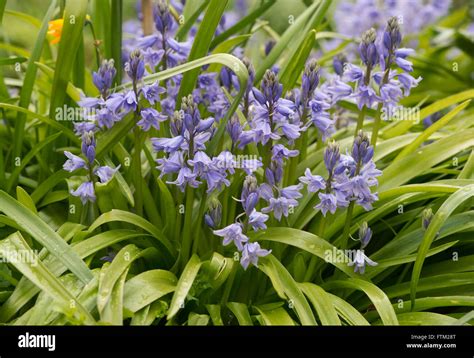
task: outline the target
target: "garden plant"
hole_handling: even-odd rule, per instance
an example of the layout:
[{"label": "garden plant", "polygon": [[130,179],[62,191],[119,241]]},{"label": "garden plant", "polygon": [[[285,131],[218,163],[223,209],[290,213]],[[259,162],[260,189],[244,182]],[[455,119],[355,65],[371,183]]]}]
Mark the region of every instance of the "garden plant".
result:
[{"label": "garden plant", "polygon": [[11,325],[462,325],[474,324],[474,105],[474,9],[468,1],[430,0],[313,0],[75,0],[27,1],[1,0],[0,5],[0,323]]}]

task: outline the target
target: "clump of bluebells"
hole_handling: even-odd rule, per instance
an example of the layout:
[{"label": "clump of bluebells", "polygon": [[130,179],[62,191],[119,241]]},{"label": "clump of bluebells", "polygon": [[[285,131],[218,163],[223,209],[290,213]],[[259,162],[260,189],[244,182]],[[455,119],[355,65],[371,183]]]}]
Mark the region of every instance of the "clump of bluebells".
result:
[{"label": "clump of bluebells", "polygon": [[[362,66],[357,66],[340,57],[334,59],[335,74],[323,76],[316,60],[312,59],[307,62],[299,85],[284,94],[276,69],[267,70],[259,84],[255,83],[255,72],[250,60],[242,58],[250,76],[238,109],[241,115],[234,114],[224,126],[226,137],[211,147],[230,105],[230,99],[242,86],[232,69],[224,68],[219,73],[203,72],[198,76],[195,89],[184,98],[178,98],[181,74],[161,83],[146,81],[148,75],[186,62],[193,36],[186,42],[175,41],[177,24],[166,2],[160,0],[154,10],[155,33],[139,39],[134,50],[128,52],[124,68],[131,82],[120,91],[114,91],[112,85],[116,72],[113,61],[106,59],[93,75],[93,81],[101,95],[97,98],[83,97],[79,104],[96,112],[89,121],[77,124],[75,130],[82,140],[82,157],[66,152],[67,160],[63,168],[71,172],[85,169],[86,181],[71,194],[80,197],[83,203],[95,201],[94,183],[98,179],[102,183],[108,182],[120,167],[100,166],[95,154],[97,137],[125,118],[134,122],[135,137],[139,139],[143,135],[151,144],[160,178],[186,196],[192,192],[202,190],[203,216],[200,220],[222,239],[223,246],[233,245],[240,253],[240,262],[244,270],[272,252],[251,241],[253,233],[267,229],[267,225],[290,225],[288,218],[304,196],[304,186],[308,195],[317,195],[318,202],[313,206],[323,218],[357,204],[369,212],[378,198],[373,189],[378,183],[377,179],[382,173],[374,163],[374,148],[359,124],[350,150],[342,154],[338,143],[330,139],[337,129],[333,114],[342,100],[354,101],[360,110],[367,108],[393,108],[422,79],[411,77],[412,65],[407,58],[414,50],[400,47],[401,35],[397,18],[391,18],[382,34],[371,28],[363,34],[359,49]],[[324,148],[325,175],[315,175],[309,167],[298,180],[290,180],[304,148],[305,139],[315,134],[319,148]],[[362,247],[352,264],[357,272],[364,273],[365,264],[375,265],[362,251],[373,234],[364,223],[359,233]],[[221,203],[229,198],[240,203],[241,211],[229,218]],[[141,148],[135,147],[135,157],[140,160]],[[242,155],[256,151],[259,155],[250,156]],[[242,179],[243,185],[231,185]],[[142,170],[139,162],[134,170]],[[217,31],[225,30],[224,23]]]}]

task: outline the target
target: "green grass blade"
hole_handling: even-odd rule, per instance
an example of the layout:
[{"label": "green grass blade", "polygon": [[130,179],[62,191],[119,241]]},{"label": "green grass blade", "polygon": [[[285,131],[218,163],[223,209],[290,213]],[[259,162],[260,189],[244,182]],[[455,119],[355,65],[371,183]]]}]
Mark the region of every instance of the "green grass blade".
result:
[{"label": "green grass blade", "polygon": [[332,301],[327,292],[320,287],[314,284],[310,283],[301,283],[303,284],[298,284],[298,286],[308,298],[314,307],[318,315],[322,325],[341,325],[341,323],[336,310]]},{"label": "green grass blade", "polygon": [[300,45],[296,52],[289,59],[286,65],[282,68],[280,77],[280,81],[283,85],[284,89],[284,93],[290,89],[293,88],[299,77],[304,67],[308,57],[316,42],[316,30],[311,30]]},{"label": "green grass blade", "polygon": [[66,97],[66,91],[75,59],[75,55],[83,39],[82,34],[84,25],[88,2],[87,0],[67,1],[63,18],[65,19],[59,44],[58,53],[56,64],[55,73],[52,86],[50,108],[50,118],[53,118],[57,108],[62,106]]},{"label": "green grass blade", "polygon": [[150,270],[139,274],[126,282],[124,294],[124,308],[131,312],[136,312],[164,296],[172,292],[176,289],[177,279],[171,272],[163,270]]},{"label": "green grass blade", "polygon": [[68,268],[86,284],[92,278],[92,274],[85,264],[69,245],[67,245],[61,237],[55,232],[43,221],[36,215],[32,213],[29,209],[12,198],[6,193],[0,190],[0,210],[10,217],[14,219],[22,229],[29,234],[45,247],[62,263]]},{"label": "green grass blade", "polygon": [[386,294],[379,288],[375,285],[369,282],[354,278],[349,279],[351,280],[338,280],[326,282],[323,287],[327,289],[340,288],[351,288],[363,291],[371,300],[378,312],[384,325],[398,325],[397,316]]},{"label": "green grass blade", "polygon": [[278,294],[281,298],[289,300],[289,302],[294,308],[299,318],[302,325],[315,325],[317,324],[312,311],[305,297],[290,274],[285,268],[272,254],[261,259],[259,263],[259,269],[262,271],[271,279],[273,286]]},{"label": "green grass blade", "polygon": [[454,118],[457,114],[467,107],[470,104],[471,100],[468,100],[459,105],[452,110],[447,114],[437,121],[430,126],[424,131],[410,144],[403,149],[394,160],[395,162],[405,157],[416,150],[419,146],[427,140],[434,133],[448,124],[450,120]]},{"label": "green grass blade", "polygon": [[[228,0],[210,0],[208,8],[201,23],[194,39],[193,44],[188,57],[188,61],[192,61],[207,56],[212,38],[227,4]],[[199,74],[199,70],[195,69],[184,74],[180,85],[180,89],[177,98],[178,107],[180,107],[181,98],[186,96],[191,93],[195,86]]]},{"label": "green grass blade", "polygon": [[245,304],[238,302],[228,302],[226,306],[227,306],[237,319],[239,323],[239,325],[244,326],[252,326],[253,324],[252,320],[247,307]]},{"label": "green grass blade", "polygon": [[[0,243],[0,255],[5,258],[13,257],[16,251],[20,251],[24,253],[28,252],[32,262],[29,260],[13,260],[11,263],[24,275],[39,288],[53,297],[56,301],[62,305],[65,311],[74,312],[76,309],[78,314],[82,316],[82,320],[87,324],[94,324],[95,321],[88,311],[84,309],[61,283],[45,266],[27,244],[19,232],[11,235]],[[71,302],[74,302],[74,306],[71,306]]]},{"label": "green grass blade", "polygon": [[414,265],[412,275],[410,286],[410,296],[413,308],[415,304],[416,291],[424,261],[432,243],[440,229],[444,223],[458,206],[474,196],[474,185],[470,185],[458,190],[448,198],[438,210],[434,216],[425,234],[418,250],[417,258]]},{"label": "green grass blade", "polygon": [[214,38],[211,43],[210,48],[214,48],[226,40],[233,35],[238,33],[246,28],[253,23],[260,17],[271,7],[275,4],[276,0],[269,0],[260,5],[253,11],[247,15],[238,22],[231,27]]},{"label": "green grass blade", "polygon": [[[27,109],[30,103],[37,72],[37,68],[35,62],[40,59],[48,28],[48,23],[51,19],[57,3],[56,0],[53,0],[50,5],[46,13],[40,28],[36,42],[30,57],[29,58],[27,67],[20,95],[19,106],[23,108]],[[19,156],[21,152],[21,146],[23,142],[26,119],[26,114],[22,112],[18,112],[15,124],[15,135],[13,143],[13,159]]]}]

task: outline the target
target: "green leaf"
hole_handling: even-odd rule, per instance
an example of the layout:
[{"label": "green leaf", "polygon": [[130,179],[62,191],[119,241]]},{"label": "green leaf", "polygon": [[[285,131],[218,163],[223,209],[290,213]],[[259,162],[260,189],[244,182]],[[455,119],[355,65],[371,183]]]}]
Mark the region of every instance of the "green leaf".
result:
[{"label": "green leaf", "polygon": [[418,282],[425,259],[431,245],[437,234],[444,223],[457,207],[467,200],[474,196],[474,185],[470,185],[460,189],[455,193],[453,194],[443,203],[434,216],[423,238],[423,240],[418,250],[418,254],[413,269],[410,287],[410,295],[413,308],[414,307]]},{"label": "green leaf", "polygon": [[338,287],[347,288],[351,288],[363,291],[371,300],[377,310],[384,325],[398,325],[397,317],[388,297],[382,290],[375,285],[369,282],[354,278],[347,280],[336,280],[327,282],[322,286],[327,289],[340,288]]},{"label": "green leaf", "polygon": [[[420,120],[422,120],[429,116],[450,106],[454,104],[474,98],[474,90],[472,89],[466,91],[458,93],[454,95],[443,98],[428,106],[424,108],[420,111]],[[414,125],[414,121],[399,121],[396,125],[389,127],[382,131],[382,138],[392,138],[400,135],[406,132]]]},{"label": "green leaf", "polygon": [[304,33],[308,33],[312,29],[316,29],[322,21],[331,1],[327,0],[319,0],[321,1],[316,1],[301,14],[296,20],[284,33],[265,59],[261,63],[256,72],[255,77],[255,83],[259,82],[267,69],[271,68],[275,63],[280,55],[289,47],[293,46],[297,49],[306,38],[303,36],[298,36],[300,31],[304,31]]},{"label": "green leaf", "polygon": [[245,304],[238,302],[228,302],[226,305],[229,309],[234,315],[237,319],[239,323],[239,325],[244,326],[252,326],[253,324],[252,320],[247,307]]},{"label": "green leaf", "polygon": [[314,284],[310,283],[302,283],[297,285],[308,298],[317,312],[322,325],[341,325],[341,323],[333,303],[327,292],[320,287]]},{"label": "green leaf", "polygon": [[311,309],[303,294],[292,277],[282,264],[272,255],[269,255],[260,259],[258,268],[262,271],[270,278],[277,294],[282,298],[288,300],[294,307],[302,325],[315,325],[317,324]]},{"label": "green leaf", "polygon": [[269,8],[275,4],[276,0],[269,0],[260,5],[253,11],[247,15],[235,24],[214,38],[214,39],[211,43],[210,48],[214,48],[217,47],[226,40],[233,35],[234,35],[243,30],[253,23],[266,12]]},{"label": "green leaf", "polygon": [[149,233],[153,236],[168,250],[170,254],[174,254],[175,250],[172,245],[170,241],[163,235],[162,231],[145,219],[133,213],[120,210],[114,209],[109,212],[103,214],[95,220],[87,231],[92,232],[102,225],[106,223],[117,221],[122,222],[126,222],[132,224],[141,228]]},{"label": "green leaf", "polygon": [[33,147],[29,153],[20,161],[20,165],[16,166],[8,179],[6,189],[9,193],[14,185],[21,172],[32,159],[37,155],[39,151],[47,145],[52,142],[59,137],[62,133],[57,133],[48,137]]},{"label": "green leaf", "polygon": [[[48,30],[48,23],[51,19],[56,8],[56,0],[53,0],[50,5],[46,13],[42,23],[32,52],[29,58],[27,67],[20,94],[19,107],[27,109],[30,103],[37,72],[35,62],[40,59],[43,48],[43,44],[45,43],[46,33]],[[22,112],[18,112],[15,124],[15,135],[13,143],[13,158],[18,157],[21,153],[21,147],[23,142],[26,118],[26,114]]]},{"label": "green leaf", "polygon": [[287,312],[281,307],[274,308],[268,309],[264,309],[264,307],[254,306],[261,315],[264,322],[268,326],[294,326],[295,322],[291,318]]},{"label": "green leaf", "polygon": [[116,69],[116,76],[114,82],[119,85],[122,81],[122,31],[123,9],[123,0],[112,0],[111,3],[111,31],[110,29],[111,37],[110,46],[108,50],[114,60],[114,65]]},{"label": "green leaf", "polygon": [[124,294],[124,308],[132,312],[136,312],[162,297],[174,291],[176,287],[177,281],[176,277],[171,272],[163,270],[150,270],[139,274],[126,282]]},{"label": "green leaf", "polygon": [[[193,44],[188,57],[188,61],[192,61],[207,56],[212,38],[227,4],[228,0],[210,0],[209,5],[194,39]],[[180,107],[180,103],[181,99],[191,93],[195,86],[198,77],[199,71],[198,69],[194,69],[184,74],[181,82],[177,100],[178,107]]]},{"label": "green leaf", "polygon": [[468,100],[459,105],[452,110],[447,114],[437,121],[430,126],[424,131],[410,144],[403,149],[394,160],[395,162],[405,157],[416,150],[421,144],[428,140],[431,135],[443,127],[460,112],[464,109],[470,104],[471,100]]},{"label": "green leaf", "polygon": [[28,110],[18,106],[5,103],[0,103],[0,108],[25,113],[29,117],[35,118],[51,127],[56,129],[61,132],[68,137],[71,141],[77,145],[81,145],[81,141],[74,133],[74,132],[57,121],[41,115]]},{"label": "green leaf", "polygon": [[184,307],[185,301],[189,291],[191,288],[199,270],[202,264],[198,256],[194,254],[190,259],[186,265],[180,277],[167,314],[167,319],[170,320],[176,315],[180,308]]},{"label": "green leaf", "polygon": [[134,244],[129,244],[121,249],[114,258],[112,262],[107,268],[103,268],[99,280],[99,289],[97,299],[97,307],[102,318],[102,312],[104,309],[112,294],[112,291],[115,285],[122,275],[127,272],[133,262],[140,257],[141,251]]},{"label": "green leaf", "polygon": [[8,194],[0,190],[0,210],[10,217],[15,220],[22,229],[29,234],[50,251],[55,257],[75,274],[79,278],[85,283],[92,279],[92,275],[89,269],[71,247],[65,243],[61,237],[55,232],[43,221],[26,207],[8,195]]},{"label": "green leaf", "polygon": [[33,201],[27,192],[22,188],[18,186],[16,189],[17,196],[17,200],[35,214],[38,214],[36,208],[36,207]]},{"label": "green leaf", "polygon": [[222,320],[221,313],[220,314],[221,306],[219,305],[213,304],[209,304],[207,305],[206,306],[206,310],[207,309],[210,315],[212,322],[214,326],[222,326],[224,325]]},{"label": "green leaf", "polygon": [[400,325],[415,326],[422,326],[420,325],[433,326],[452,325],[457,321],[456,319],[448,316],[437,313],[427,312],[412,312],[408,313],[398,314],[398,318]]},{"label": "green leaf", "polygon": [[311,30],[307,35],[304,40],[300,45],[295,53],[290,57],[285,66],[282,67],[280,78],[280,81],[283,85],[285,92],[294,87],[304,67],[308,57],[310,53],[313,48],[316,41],[316,30]]},{"label": "green leaf", "polygon": [[[273,227],[254,235],[256,240],[264,240],[278,242],[297,247],[319,257],[324,260],[325,260],[328,254],[333,252],[336,248],[325,240],[315,235],[305,231],[295,229],[279,227]],[[352,268],[348,267],[346,263],[333,262],[329,262],[349,276],[352,277],[356,277]]]},{"label": "green leaf", "polygon": [[[65,101],[66,91],[75,59],[75,55],[83,39],[82,34],[87,10],[88,0],[77,0],[75,1],[67,1],[64,12],[64,22],[62,30],[61,39],[59,45],[54,77],[52,85],[49,117],[53,118],[56,108],[61,107]],[[70,19],[74,19],[73,24]]]},{"label": "green leaf", "polygon": [[[184,12],[183,14],[185,21],[180,27],[176,33],[175,37],[177,41],[183,41],[186,37],[186,36],[192,27],[192,26],[196,24],[198,18],[207,6],[208,5],[210,0],[205,0],[200,5],[189,18],[184,15]],[[185,4],[188,5],[188,3]]]},{"label": "green leaf", "polygon": [[[434,142],[405,157],[398,161],[391,164],[383,170],[383,174],[379,179],[379,185],[378,190],[383,191],[400,185],[405,183],[437,164],[455,155],[465,149],[474,146],[474,129],[467,129],[462,132],[451,135]],[[444,148],[441,152],[439,148]],[[417,166],[412,164],[417,162]]]},{"label": "green leaf", "polygon": [[[96,235],[78,243],[71,248],[83,259],[105,248],[125,240],[146,236],[145,234],[129,230],[111,230]],[[12,294],[4,304],[0,307],[0,321],[4,322],[9,319],[25,305],[30,300],[40,291],[27,279],[22,278]],[[48,255],[43,261],[47,268],[54,274],[58,276],[66,271],[66,267],[52,255]],[[43,249],[40,255],[47,252]]]},{"label": "green leaf", "polygon": [[370,325],[369,323],[359,311],[354,308],[354,307],[344,300],[335,295],[328,293],[329,296],[333,302],[334,306],[336,310],[343,319],[348,323],[353,325],[360,326]]},{"label": "green leaf", "polygon": [[[7,260],[12,257],[19,251],[23,254],[28,253],[29,260],[12,260],[11,262],[19,271],[39,288],[53,297],[55,301],[61,304],[64,308],[64,310],[72,313],[76,310],[85,324],[94,324],[95,321],[88,311],[84,309],[54,275],[47,268],[30,248],[18,231],[7,238],[7,239],[0,242],[0,255]],[[74,309],[71,309],[71,302],[74,302]]]}]

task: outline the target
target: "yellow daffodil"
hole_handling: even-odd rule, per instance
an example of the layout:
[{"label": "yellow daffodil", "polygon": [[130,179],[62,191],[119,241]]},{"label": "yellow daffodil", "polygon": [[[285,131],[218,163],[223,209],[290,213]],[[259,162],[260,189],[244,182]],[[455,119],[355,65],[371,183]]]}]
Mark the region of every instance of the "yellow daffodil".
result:
[{"label": "yellow daffodil", "polygon": [[[49,22],[48,26],[48,30],[47,34],[51,37],[50,42],[52,44],[56,44],[60,41],[62,33],[64,23],[64,19],[60,17],[60,19],[53,20]],[[87,13],[86,18],[86,22],[91,22],[91,17]]]},{"label": "yellow daffodil", "polygon": [[50,42],[52,44],[56,44],[60,41],[64,22],[64,19],[60,18],[62,19],[57,19],[49,22],[47,34],[51,37]]}]

